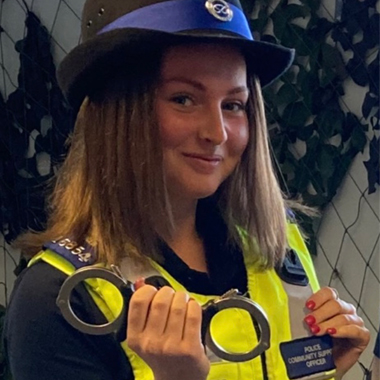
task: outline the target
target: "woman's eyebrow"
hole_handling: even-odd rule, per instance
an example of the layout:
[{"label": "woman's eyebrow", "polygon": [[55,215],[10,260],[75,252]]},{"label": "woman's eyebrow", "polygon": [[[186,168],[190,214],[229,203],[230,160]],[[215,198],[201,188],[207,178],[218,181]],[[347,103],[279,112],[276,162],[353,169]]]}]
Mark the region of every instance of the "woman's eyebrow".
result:
[{"label": "woman's eyebrow", "polygon": [[[179,82],[188,84],[199,90],[204,91],[206,91],[206,87],[201,83],[190,78],[180,76],[178,77],[171,77],[167,79],[164,79],[160,82],[164,83]],[[244,92],[249,92],[249,89],[245,86],[239,86],[237,87],[232,89],[227,92],[228,95],[231,95]]]},{"label": "woman's eyebrow", "polygon": [[178,82],[188,84],[199,90],[204,91],[206,90],[205,86],[201,83],[190,78],[180,76],[176,76],[174,77],[167,78],[163,78],[161,82],[165,84],[173,82]]},{"label": "woman's eyebrow", "polygon": [[249,90],[247,86],[240,86],[238,87],[231,89],[233,90],[228,91],[228,95],[231,95],[240,93],[244,92],[249,93]]}]

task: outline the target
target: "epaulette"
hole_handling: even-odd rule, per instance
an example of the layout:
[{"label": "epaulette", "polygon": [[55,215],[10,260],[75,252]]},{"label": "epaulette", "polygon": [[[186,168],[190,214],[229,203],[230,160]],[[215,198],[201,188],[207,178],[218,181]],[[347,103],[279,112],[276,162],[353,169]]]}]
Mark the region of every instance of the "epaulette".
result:
[{"label": "epaulette", "polygon": [[54,240],[44,244],[43,248],[44,250],[48,249],[63,257],[73,265],[77,269],[94,264],[96,261],[96,254],[95,249],[91,245],[86,242],[81,245],[69,238],[62,238],[58,240]]}]

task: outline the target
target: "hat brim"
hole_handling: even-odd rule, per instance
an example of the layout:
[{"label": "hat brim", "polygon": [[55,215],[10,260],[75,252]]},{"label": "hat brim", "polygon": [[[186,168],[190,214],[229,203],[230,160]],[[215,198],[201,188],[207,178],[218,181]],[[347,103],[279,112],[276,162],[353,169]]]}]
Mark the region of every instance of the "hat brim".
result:
[{"label": "hat brim", "polygon": [[184,33],[171,33],[141,29],[128,28],[114,30],[95,37],[79,45],[70,52],[62,61],[57,72],[58,83],[69,102],[74,108],[79,107],[85,97],[95,90],[97,85],[107,79],[107,74],[112,72],[119,67],[127,67],[132,64],[136,64],[146,57],[172,44],[198,42],[215,42],[222,43],[229,42],[241,48],[245,56],[247,65],[258,77],[262,87],[267,86],[284,73],[292,64],[294,57],[294,50],[270,43],[258,41],[252,41],[224,34],[218,35],[212,35]]}]

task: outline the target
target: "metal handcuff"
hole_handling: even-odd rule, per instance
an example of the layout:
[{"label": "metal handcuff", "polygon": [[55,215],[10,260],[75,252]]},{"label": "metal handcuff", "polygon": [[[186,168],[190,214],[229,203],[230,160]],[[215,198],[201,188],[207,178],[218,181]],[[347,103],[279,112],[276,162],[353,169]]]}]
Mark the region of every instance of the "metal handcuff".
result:
[{"label": "metal handcuff", "polygon": [[[126,339],[127,319],[129,305],[129,301],[134,292],[134,285],[123,277],[118,267],[112,265],[111,270],[99,267],[86,267],[79,269],[65,280],[60,290],[56,303],[68,323],[78,330],[84,333],[94,335],[100,335],[113,334],[120,343]],[[232,289],[223,295],[215,299],[208,302],[202,306],[202,341],[215,355],[222,359],[233,362],[242,362],[250,360],[260,355],[270,347],[270,329],[267,317],[263,309],[257,304],[248,298],[240,295],[237,289]],[[103,324],[97,325],[87,323],[77,317],[70,304],[70,297],[74,288],[80,283],[91,278],[96,278],[108,281],[116,287],[120,292],[123,298],[123,306],[119,315],[111,322]],[[218,343],[214,341],[210,331],[211,321],[214,316],[221,311],[230,308],[235,308],[244,310],[248,312],[254,325],[260,330],[259,334],[259,342],[251,351],[235,353],[224,350]],[[166,285],[171,286],[163,277],[157,276],[151,276],[144,281],[159,288]]]}]

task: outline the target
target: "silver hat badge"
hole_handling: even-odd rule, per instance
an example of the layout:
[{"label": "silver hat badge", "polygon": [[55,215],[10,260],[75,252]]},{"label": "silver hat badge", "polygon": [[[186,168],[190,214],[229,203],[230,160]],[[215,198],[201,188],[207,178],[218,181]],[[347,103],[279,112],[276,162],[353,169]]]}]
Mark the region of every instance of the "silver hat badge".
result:
[{"label": "silver hat badge", "polygon": [[225,21],[231,21],[233,17],[233,11],[227,1],[223,0],[207,0],[205,4],[205,6],[211,15],[218,19],[218,20]]}]

